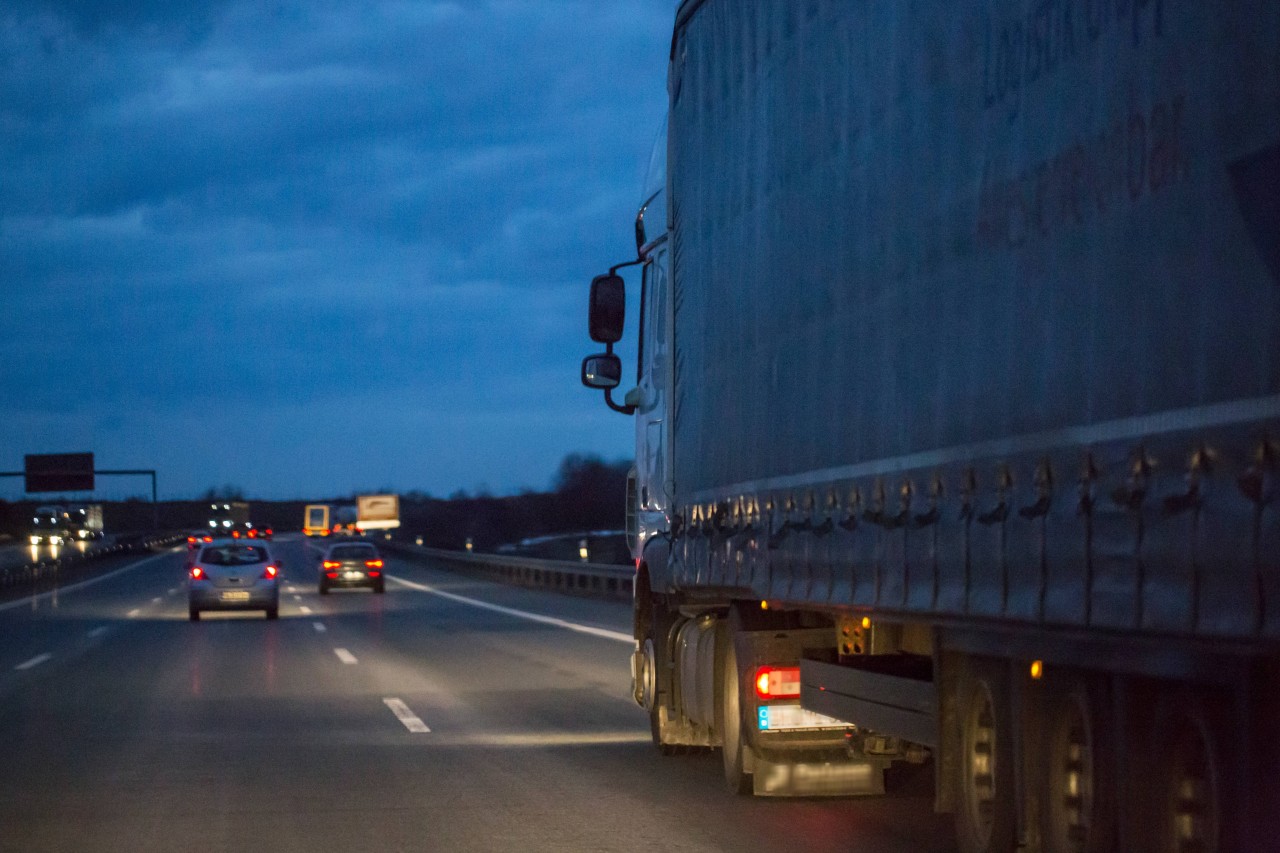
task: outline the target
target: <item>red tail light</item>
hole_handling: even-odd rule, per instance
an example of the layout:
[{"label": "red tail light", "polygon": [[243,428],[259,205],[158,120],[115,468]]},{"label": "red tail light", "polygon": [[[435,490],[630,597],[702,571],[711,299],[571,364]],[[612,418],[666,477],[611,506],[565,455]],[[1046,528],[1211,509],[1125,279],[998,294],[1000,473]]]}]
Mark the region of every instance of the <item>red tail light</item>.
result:
[{"label": "red tail light", "polygon": [[340,567],[341,563],[337,561],[325,560],[322,565],[325,570],[334,569]]},{"label": "red tail light", "polygon": [[371,568],[379,568],[379,569],[383,567],[383,561],[380,559],[376,559],[372,560],[366,560],[365,563],[366,567]]},{"label": "red tail light", "polygon": [[257,533],[256,529],[249,529],[247,533],[248,538],[256,538],[258,534]]},{"label": "red tail light", "polygon": [[232,533],[232,538],[239,538],[241,533],[237,530],[233,530]]},{"label": "red tail light", "polygon": [[756,670],[755,688],[758,698],[765,700],[784,698],[794,698],[800,696],[800,672],[798,667],[762,667]]},{"label": "red tail light", "polygon": [[190,577],[194,580],[207,580],[207,574],[202,566],[195,565],[190,570]]},{"label": "red tail light", "polygon": [[274,564],[270,564],[265,567],[263,578],[266,579],[275,579],[278,574],[278,567]]},{"label": "red tail light", "polygon": [[205,535],[202,540],[207,543],[212,542],[213,538],[213,537],[209,535]]},{"label": "red tail light", "polygon": [[327,571],[327,577],[331,579],[336,579],[339,574],[335,571]]}]

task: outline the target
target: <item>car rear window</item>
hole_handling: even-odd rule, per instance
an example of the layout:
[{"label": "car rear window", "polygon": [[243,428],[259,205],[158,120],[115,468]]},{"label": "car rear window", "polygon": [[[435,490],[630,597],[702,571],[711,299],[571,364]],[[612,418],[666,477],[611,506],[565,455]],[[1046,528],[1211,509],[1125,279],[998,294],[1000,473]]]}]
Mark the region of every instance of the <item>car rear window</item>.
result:
[{"label": "car rear window", "polygon": [[345,545],[334,547],[331,552],[331,556],[335,559],[371,559],[376,558],[377,554],[376,549],[371,546],[365,545]]},{"label": "car rear window", "polygon": [[220,566],[226,566],[247,565],[264,562],[268,559],[266,549],[259,546],[234,544],[207,547],[203,550],[200,561],[209,565]]}]

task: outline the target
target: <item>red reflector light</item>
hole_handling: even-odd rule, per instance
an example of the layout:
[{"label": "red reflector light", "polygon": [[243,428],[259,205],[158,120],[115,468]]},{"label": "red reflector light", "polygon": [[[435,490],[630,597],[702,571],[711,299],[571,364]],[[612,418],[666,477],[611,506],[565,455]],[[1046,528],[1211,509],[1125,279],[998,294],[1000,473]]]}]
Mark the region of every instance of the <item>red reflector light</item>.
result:
[{"label": "red reflector light", "polygon": [[207,579],[207,575],[202,566],[193,566],[190,571],[190,578],[197,580],[202,580]]},{"label": "red reflector light", "polygon": [[798,667],[762,667],[756,670],[755,688],[758,698],[765,700],[783,698],[794,698],[800,696],[800,672]]},{"label": "red reflector light", "polygon": [[383,568],[383,561],[380,559],[375,559],[373,560],[366,560],[365,563],[366,567],[373,568]]},{"label": "red reflector light", "polygon": [[263,577],[266,579],[273,579],[277,577],[278,573],[278,567],[272,563],[266,566]]},{"label": "red reflector light", "polygon": [[322,565],[324,569],[336,569],[341,565],[340,562],[336,561],[325,560]]}]

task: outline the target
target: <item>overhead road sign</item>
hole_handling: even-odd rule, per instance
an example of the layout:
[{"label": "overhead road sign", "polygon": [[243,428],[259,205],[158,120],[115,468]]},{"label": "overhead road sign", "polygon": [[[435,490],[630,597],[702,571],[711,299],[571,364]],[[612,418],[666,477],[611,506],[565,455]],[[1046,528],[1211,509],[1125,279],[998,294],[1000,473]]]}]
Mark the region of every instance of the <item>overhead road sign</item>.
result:
[{"label": "overhead road sign", "polygon": [[24,475],[26,493],[91,491],[95,488],[94,454],[89,453],[45,454],[29,454],[25,456]]}]

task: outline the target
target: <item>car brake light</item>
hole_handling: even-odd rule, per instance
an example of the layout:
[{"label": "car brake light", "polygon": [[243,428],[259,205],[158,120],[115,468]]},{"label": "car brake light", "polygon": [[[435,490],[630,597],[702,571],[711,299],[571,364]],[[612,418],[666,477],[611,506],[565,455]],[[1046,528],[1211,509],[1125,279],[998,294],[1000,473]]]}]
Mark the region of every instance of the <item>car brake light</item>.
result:
[{"label": "car brake light", "polygon": [[798,667],[762,667],[756,670],[755,687],[757,696],[763,700],[800,697],[800,672]]},{"label": "car brake light", "polygon": [[325,560],[323,563],[323,568],[327,570],[328,569],[334,569],[338,568],[341,564],[337,561]]},{"label": "car brake light", "polygon": [[249,538],[257,538],[257,531],[254,529],[250,529],[247,533]]},{"label": "car brake light", "polygon": [[268,564],[265,568],[263,579],[275,579],[278,574],[278,567],[273,564]]},{"label": "car brake light", "polygon": [[237,530],[233,530],[232,533],[232,538],[239,538],[241,533]]},{"label": "car brake light", "polygon": [[373,568],[383,568],[383,561],[380,559],[374,559],[372,560],[366,560],[365,563],[366,567]]},{"label": "car brake light", "polygon": [[207,543],[212,541],[212,536],[206,535],[203,537],[203,541]]},{"label": "car brake light", "polygon": [[203,567],[196,565],[191,568],[190,573],[190,577],[195,580],[203,580],[207,579],[207,574]]},{"label": "car brake light", "polygon": [[331,579],[336,579],[339,574],[335,571],[327,571],[327,577]]}]

